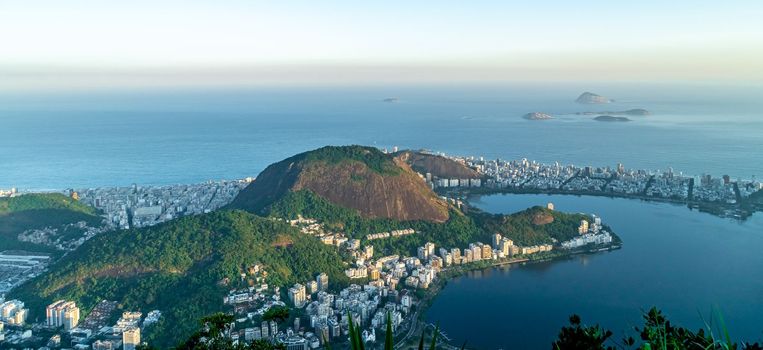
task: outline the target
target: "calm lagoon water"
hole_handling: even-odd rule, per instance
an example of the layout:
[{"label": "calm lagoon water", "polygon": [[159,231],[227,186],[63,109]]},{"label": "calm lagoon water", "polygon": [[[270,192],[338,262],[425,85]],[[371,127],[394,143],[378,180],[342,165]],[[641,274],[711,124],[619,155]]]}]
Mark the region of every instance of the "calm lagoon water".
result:
[{"label": "calm lagoon water", "polygon": [[441,328],[459,344],[465,340],[479,349],[549,349],[559,330],[573,313],[579,314],[586,324],[598,323],[612,330],[618,340],[625,334],[637,336],[631,329],[640,322],[641,311],[657,305],[674,321],[696,329],[703,326],[702,316],[709,321],[715,311],[721,312],[733,337],[751,341],[763,339],[763,253],[763,215],[758,213],[744,223],[716,217],[677,205],[634,200],[556,195],[492,195],[472,199],[473,204],[487,211],[498,213],[509,213],[553,201],[558,211],[596,213],[624,240],[624,246],[620,250],[570,258],[565,260],[482,270],[452,280],[437,297],[426,315],[429,322],[440,322]]}]

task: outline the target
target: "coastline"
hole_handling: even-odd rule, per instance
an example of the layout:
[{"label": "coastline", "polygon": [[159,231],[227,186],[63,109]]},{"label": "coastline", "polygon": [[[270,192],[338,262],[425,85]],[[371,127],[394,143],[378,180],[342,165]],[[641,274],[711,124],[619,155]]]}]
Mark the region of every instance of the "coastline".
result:
[{"label": "coastline", "polygon": [[536,189],[514,188],[494,189],[496,188],[479,187],[481,188],[468,188],[443,191],[443,193],[452,194],[456,194],[464,197],[503,194],[534,194],[584,196],[590,196],[610,198],[618,198],[644,201],[649,202],[666,203],[687,206],[689,209],[696,210],[716,216],[741,220],[745,220],[758,211],[763,210],[763,208],[756,207],[753,203],[731,204],[718,203],[651,196],[611,192],[581,191],[572,191],[555,189],[547,190]]},{"label": "coastline", "polygon": [[[517,265],[522,266],[538,263],[556,261],[571,258],[578,255],[590,255],[622,249],[622,242],[619,237],[615,233],[616,241],[607,245],[600,245],[588,248],[578,249],[566,251],[558,250],[547,253],[543,253],[536,258],[506,258],[484,264],[484,260],[477,263],[471,263],[467,265],[460,265],[442,270],[438,276],[437,281],[426,290],[421,290],[417,295],[419,298],[419,302],[416,308],[413,327],[407,331],[404,340],[395,344],[415,347],[422,331],[431,325],[426,322],[426,313],[442,290],[447,286],[450,280],[461,277],[472,271],[492,269],[503,266]],[[452,340],[447,342],[440,341],[445,348],[461,349],[460,344],[452,344]],[[408,339],[410,334],[416,335],[412,338]]]}]

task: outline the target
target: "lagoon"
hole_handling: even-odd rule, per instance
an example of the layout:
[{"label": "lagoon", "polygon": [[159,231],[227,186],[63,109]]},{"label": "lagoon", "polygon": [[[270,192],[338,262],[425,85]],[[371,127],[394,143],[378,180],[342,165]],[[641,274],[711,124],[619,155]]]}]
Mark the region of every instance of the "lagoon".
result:
[{"label": "lagoon", "polygon": [[759,212],[744,222],[721,218],[691,210],[684,206],[627,199],[562,195],[528,195],[503,194],[471,198],[469,202],[484,210],[497,213],[511,213],[536,205],[553,202],[558,211],[596,213],[623,239],[623,249],[522,266],[507,266],[475,271],[451,280],[435,299],[425,316],[429,322],[437,322],[458,346],[466,339],[471,347],[482,349],[549,349],[560,328],[566,324],[570,314],[579,314],[585,324],[600,324],[614,332],[613,338],[619,340],[625,335],[638,336],[632,327],[640,325],[642,311],[656,305],[673,321],[692,328],[703,327],[705,321],[718,325],[716,313],[721,312],[733,339],[756,341],[763,339],[763,241],[763,216]]}]

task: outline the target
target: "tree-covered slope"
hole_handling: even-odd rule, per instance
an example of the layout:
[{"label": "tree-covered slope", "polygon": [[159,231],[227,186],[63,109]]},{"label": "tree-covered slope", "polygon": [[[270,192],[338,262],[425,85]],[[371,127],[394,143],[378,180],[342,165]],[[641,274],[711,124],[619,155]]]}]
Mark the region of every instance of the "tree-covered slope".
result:
[{"label": "tree-covered slope", "polygon": [[309,191],[291,192],[268,207],[267,214],[276,217],[295,218],[299,215],[320,220],[329,229],[336,232],[342,232],[353,238],[364,239],[367,234],[400,229],[413,228],[417,234],[394,238],[375,240],[369,243],[373,245],[377,254],[396,254],[415,255],[417,248],[427,242],[434,242],[438,247],[455,248],[464,248],[470,243],[479,242],[490,243],[492,234],[497,233],[513,240],[516,244],[525,246],[552,243],[554,239],[561,241],[567,240],[575,236],[581,220],[592,220],[589,216],[582,214],[572,214],[549,210],[542,207],[534,207],[510,215],[490,214],[474,209],[465,214],[458,210],[452,208],[448,222],[441,223],[413,220],[372,219],[364,217],[352,210],[338,206]]},{"label": "tree-covered slope", "polygon": [[517,244],[525,246],[540,244],[551,244],[553,239],[560,241],[568,240],[578,235],[577,229],[582,219],[591,221],[591,217],[584,214],[571,214],[547,209],[538,205],[510,215],[499,215],[484,213],[473,213],[474,220],[484,229],[492,233],[498,233],[513,240]]},{"label": "tree-covered slope", "polygon": [[69,197],[58,193],[35,193],[12,197],[0,198],[0,215],[5,215],[21,211],[47,209],[63,209],[90,215],[96,215],[96,210]]},{"label": "tree-covered slope", "polygon": [[231,207],[257,213],[264,213],[270,205],[292,192],[307,190],[339,206],[357,211],[362,216],[368,218],[386,218],[400,220],[421,220],[433,222],[446,222],[449,214],[448,207],[404,161],[384,153],[373,147],[353,146],[329,146],[297,155],[269,166],[245,189],[235,199]]},{"label": "tree-covered slope", "polygon": [[40,194],[29,194],[8,198],[0,198],[0,250],[11,249],[39,250],[46,251],[52,248],[25,242],[17,241],[18,234],[31,229],[41,229],[47,227],[58,228],[64,225],[83,221],[92,226],[100,226],[102,219],[97,214],[95,209],[62,194],[54,193],[44,193]]},{"label": "tree-covered slope", "polygon": [[118,231],[97,236],[53,265],[49,271],[13,291],[11,296],[25,301],[30,310],[32,320],[44,318],[44,309],[47,304],[61,298],[74,300],[87,312],[101,299],[116,300],[123,309],[147,311],[158,308],[164,315],[159,325],[149,331],[146,338],[165,348],[188,336],[196,328],[196,320],[205,315],[223,310],[223,295],[240,281],[238,276],[248,266],[261,263],[269,273],[266,282],[279,286],[311,279],[319,272],[327,272],[334,283],[344,280],[342,261],[334,247],[326,246],[313,237],[298,233],[295,229],[281,221],[263,218],[241,211],[225,211],[184,218],[150,228]]}]

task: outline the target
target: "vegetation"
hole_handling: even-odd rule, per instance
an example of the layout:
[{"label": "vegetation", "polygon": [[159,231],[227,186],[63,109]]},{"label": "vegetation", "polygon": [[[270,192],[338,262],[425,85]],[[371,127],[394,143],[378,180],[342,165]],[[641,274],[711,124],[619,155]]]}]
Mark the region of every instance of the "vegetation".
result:
[{"label": "vegetation", "polygon": [[515,244],[525,245],[548,244],[552,243],[552,239],[563,241],[571,239],[578,234],[577,228],[582,220],[592,221],[589,215],[581,214],[570,214],[551,210],[537,206],[509,215],[498,215],[483,213],[474,213],[474,217],[479,226],[490,232],[499,233],[514,240]]},{"label": "vegetation", "polygon": [[[31,229],[40,229],[48,227],[61,229],[65,225],[82,221],[86,222],[90,226],[100,226],[102,221],[95,209],[62,194],[54,193],[46,193],[44,194],[29,194],[7,198],[0,198],[0,250],[23,250],[49,252],[54,252],[53,248],[21,241],[17,239],[18,234]],[[68,233],[61,230],[63,234]],[[76,232],[67,232],[71,234]]]},{"label": "vegetation", "polygon": [[280,221],[260,217],[241,211],[221,211],[203,215],[183,218],[151,228],[117,231],[95,237],[54,265],[49,272],[34,279],[13,291],[11,297],[25,300],[30,310],[30,320],[42,319],[45,306],[52,301],[63,298],[76,301],[87,312],[101,299],[118,301],[121,309],[147,311],[159,308],[163,313],[162,319],[147,331],[146,339],[163,348],[173,345],[193,332],[195,319],[223,310],[223,297],[231,288],[246,287],[250,281],[241,279],[240,275],[249,265],[262,264],[268,273],[267,282],[276,287],[312,279],[318,272],[327,272],[333,285],[347,283],[347,278],[343,273],[342,261],[335,248],[322,244],[316,238],[301,234],[294,228]]},{"label": "vegetation", "polygon": [[276,217],[295,218],[300,215],[321,220],[329,229],[339,232],[345,232],[348,236],[364,240],[367,234],[382,232],[398,229],[412,228],[416,230],[417,234],[400,237],[375,240],[371,243],[376,251],[386,254],[415,254],[416,248],[427,242],[432,242],[441,247],[464,247],[473,241],[490,242],[492,234],[499,233],[513,240],[516,244],[529,245],[551,243],[553,239],[561,241],[570,239],[577,234],[577,228],[583,219],[590,220],[589,216],[582,214],[569,214],[540,207],[535,207],[509,215],[490,214],[473,209],[468,214],[452,209],[448,221],[441,223],[434,223],[426,221],[400,221],[388,219],[372,219],[364,218],[354,210],[336,205],[308,190],[302,190],[288,193],[266,210],[268,214]]},{"label": "vegetation", "polygon": [[39,194],[27,194],[14,197],[0,198],[0,215],[5,215],[11,213],[30,210],[51,209],[64,209],[90,215],[97,215],[96,210],[89,206],[83,204],[65,195],[57,193],[41,193]]},{"label": "vegetation", "polygon": [[240,342],[234,345],[231,339],[226,336],[230,329],[229,327],[234,321],[233,316],[219,313],[201,319],[201,329],[197,331],[189,338],[175,348],[179,350],[283,350],[287,349],[281,344],[275,344],[265,340],[256,340],[250,343]]},{"label": "vegetation", "polygon": [[562,328],[557,339],[552,345],[553,350],[573,350],[580,349],[603,350],[628,349],[653,350],[728,350],[737,349],[758,350],[763,349],[763,345],[756,343],[737,343],[731,340],[722,318],[718,317],[720,321],[715,330],[711,324],[706,324],[706,328],[694,331],[678,326],[674,326],[658,309],[652,308],[643,315],[644,326],[634,328],[639,335],[639,340],[629,337],[618,342],[611,339],[613,333],[597,325],[593,326],[584,326],[579,316],[573,314],[570,318],[570,325]]},{"label": "vegetation", "polygon": [[401,172],[399,168],[394,162],[392,156],[384,153],[374,147],[354,145],[352,146],[327,146],[309,152],[303,153],[305,161],[321,161],[333,164],[351,161],[361,162],[377,173],[384,175],[397,175]]},{"label": "vegetation", "polygon": [[281,306],[274,306],[269,309],[262,315],[262,320],[269,321],[273,320],[279,323],[283,322],[285,320],[289,319],[289,308]]}]

